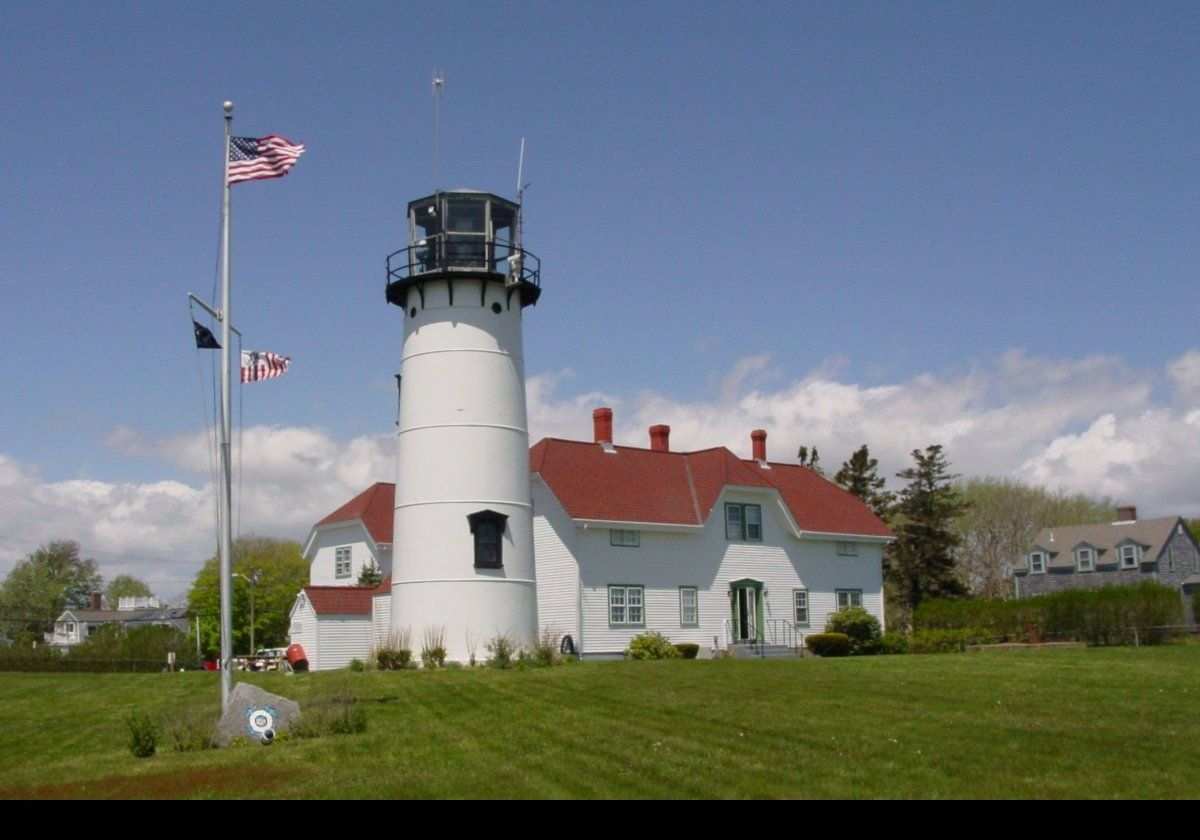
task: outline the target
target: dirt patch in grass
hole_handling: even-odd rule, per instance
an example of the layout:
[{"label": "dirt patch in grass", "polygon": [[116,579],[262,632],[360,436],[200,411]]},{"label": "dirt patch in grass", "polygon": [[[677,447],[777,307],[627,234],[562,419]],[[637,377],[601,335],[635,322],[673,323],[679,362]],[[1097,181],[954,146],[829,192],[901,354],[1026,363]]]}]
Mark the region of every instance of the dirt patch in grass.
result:
[{"label": "dirt patch in grass", "polygon": [[114,776],[59,785],[15,787],[0,789],[0,799],[175,799],[202,796],[212,796],[220,798],[265,794],[273,784],[291,782],[308,773],[289,769],[275,768],[250,771],[243,767],[221,767],[192,769],[161,774]]}]

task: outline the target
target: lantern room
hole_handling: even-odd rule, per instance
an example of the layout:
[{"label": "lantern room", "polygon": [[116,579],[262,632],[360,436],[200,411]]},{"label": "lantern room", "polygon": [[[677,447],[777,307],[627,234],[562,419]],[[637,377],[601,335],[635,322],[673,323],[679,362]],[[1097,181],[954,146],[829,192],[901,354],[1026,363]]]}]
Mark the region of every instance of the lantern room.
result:
[{"label": "lantern room", "polygon": [[387,262],[387,300],[404,308],[407,291],[414,286],[423,292],[424,285],[430,281],[474,278],[486,282],[502,282],[509,291],[509,297],[518,292],[521,307],[535,303],[540,293],[538,259],[520,246],[520,205],[492,194],[470,190],[441,192],[410,202],[408,208],[409,246],[389,255]]}]

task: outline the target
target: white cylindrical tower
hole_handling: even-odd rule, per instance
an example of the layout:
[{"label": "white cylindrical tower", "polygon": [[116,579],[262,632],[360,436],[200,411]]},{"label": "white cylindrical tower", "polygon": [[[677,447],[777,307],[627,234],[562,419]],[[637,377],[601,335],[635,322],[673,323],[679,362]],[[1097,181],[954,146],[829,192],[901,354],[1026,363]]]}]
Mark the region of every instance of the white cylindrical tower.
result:
[{"label": "white cylindrical tower", "polygon": [[463,190],[440,193],[409,203],[410,246],[388,256],[387,300],[405,311],[398,422],[398,460],[394,522],[391,627],[394,633],[409,629],[414,652],[419,652],[425,639],[440,634],[449,660],[467,661],[473,651],[482,661],[486,643],[501,635],[525,647],[537,632],[537,619],[521,313],[540,296],[538,261],[519,244],[519,206],[492,194]]}]

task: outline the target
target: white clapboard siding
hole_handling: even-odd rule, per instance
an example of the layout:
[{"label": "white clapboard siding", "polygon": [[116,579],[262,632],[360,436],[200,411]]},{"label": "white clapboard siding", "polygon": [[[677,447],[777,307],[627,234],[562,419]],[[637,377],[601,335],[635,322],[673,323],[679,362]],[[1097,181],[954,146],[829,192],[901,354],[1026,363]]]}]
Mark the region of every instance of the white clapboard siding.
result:
[{"label": "white clapboard siding", "polygon": [[[701,532],[669,533],[641,530],[638,548],[612,546],[607,528],[577,529],[576,544],[580,573],[583,654],[593,656],[611,656],[623,651],[636,634],[656,629],[675,642],[694,642],[706,649],[726,646],[727,623],[731,618],[730,583],[748,578],[764,584],[763,618],[794,624],[793,593],[797,588],[809,591],[809,626],[795,628],[798,637],[822,631],[828,614],[836,609],[836,589],[862,590],[863,606],[882,621],[882,583],[879,545],[859,543],[857,557],[837,556],[835,540],[795,537],[773,498],[773,491],[764,494],[725,490]],[[764,539],[760,542],[727,541],[724,532],[724,501],[762,504]],[[644,587],[644,627],[614,627],[609,624],[609,585],[636,585]],[[679,587],[694,586],[698,591],[699,627],[681,626]]]},{"label": "white clapboard siding", "polygon": [[543,632],[561,635],[570,634],[578,648],[580,642],[579,595],[579,569],[573,553],[575,525],[552,494],[535,478],[534,483],[534,534],[539,626]]},{"label": "white clapboard siding", "polygon": [[[378,564],[383,575],[390,573],[390,552],[379,552],[361,520],[357,520],[348,523],[321,527],[314,533],[310,547],[310,585],[343,586],[357,585],[361,571],[373,560]],[[349,547],[351,552],[351,567],[349,576],[341,577],[336,576],[336,552],[339,547]]]},{"label": "white clapboard siding", "polygon": [[311,670],[319,670],[318,618],[306,596],[302,590],[293,604],[289,634],[289,644],[299,644],[303,649]]},{"label": "white clapboard siding", "polygon": [[366,660],[372,643],[372,617],[365,615],[322,615],[318,627],[318,643],[320,654],[319,667],[313,670],[326,670],[347,667],[352,659]]}]

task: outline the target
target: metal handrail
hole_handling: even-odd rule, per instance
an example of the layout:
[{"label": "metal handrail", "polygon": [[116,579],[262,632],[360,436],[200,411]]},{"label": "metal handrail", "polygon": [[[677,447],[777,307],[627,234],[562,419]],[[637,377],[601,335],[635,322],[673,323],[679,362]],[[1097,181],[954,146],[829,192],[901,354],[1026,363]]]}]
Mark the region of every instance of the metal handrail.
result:
[{"label": "metal handrail", "polygon": [[533,254],[507,240],[488,238],[486,233],[467,233],[432,234],[417,243],[389,254],[387,258],[387,283],[406,282],[432,272],[457,271],[481,271],[509,276],[515,270],[514,282],[525,283],[540,288],[540,260]]}]

